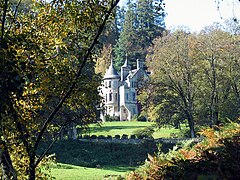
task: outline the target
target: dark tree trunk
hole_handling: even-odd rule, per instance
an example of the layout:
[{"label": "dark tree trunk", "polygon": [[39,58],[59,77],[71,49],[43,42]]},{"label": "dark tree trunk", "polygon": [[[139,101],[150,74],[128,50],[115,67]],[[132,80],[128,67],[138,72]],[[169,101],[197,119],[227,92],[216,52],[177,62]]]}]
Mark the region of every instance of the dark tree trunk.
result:
[{"label": "dark tree trunk", "polygon": [[1,140],[0,141],[0,164],[2,172],[2,176],[1,179],[5,180],[14,179],[12,180],[17,180],[17,177],[15,169],[13,167],[11,159],[9,154],[8,149],[5,142]]},{"label": "dark tree trunk", "polygon": [[194,120],[192,114],[187,113],[187,117],[188,123],[190,130],[190,136],[191,138],[195,138],[195,133]]},{"label": "dark tree trunk", "polygon": [[29,167],[29,180],[35,180],[36,176],[36,172],[35,161],[35,153],[32,153],[29,158],[30,158]]}]

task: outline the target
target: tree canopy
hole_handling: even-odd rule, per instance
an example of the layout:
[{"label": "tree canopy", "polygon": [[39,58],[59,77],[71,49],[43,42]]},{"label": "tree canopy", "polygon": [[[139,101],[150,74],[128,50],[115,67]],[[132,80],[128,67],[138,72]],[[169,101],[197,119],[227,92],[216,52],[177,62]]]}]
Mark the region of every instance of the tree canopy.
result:
[{"label": "tree canopy", "polygon": [[72,122],[83,125],[97,120],[97,106],[100,100],[97,89],[101,82],[100,77],[94,71],[94,49],[101,33],[114,8],[118,2],[113,0],[100,1],[96,0],[82,1],[62,1],[38,2],[30,3],[27,1],[14,1],[6,0],[0,2],[0,22],[1,35],[0,44],[1,48],[0,53],[0,75],[0,92],[1,96],[0,103],[0,119],[1,124],[0,135],[1,139],[0,150],[1,176],[5,179],[32,179],[44,177],[39,165],[50,147],[41,155],[37,158],[36,153],[40,142],[45,136],[48,131],[56,131],[58,136],[64,126]]},{"label": "tree canopy", "polygon": [[147,66],[151,73],[150,80],[143,89],[139,99],[143,105],[143,114],[147,115],[150,120],[156,121],[160,124],[168,123],[173,124],[177,121],[186,119],[189,125],[192,138],[194,135],[194,126],[199,125],[208,124],[209,126],[223,124],[227,119],[236,120],[240,114],[239,103],[239,95],[238,97],[239,86],[239,33],[233,33],[236,26],[228,26],[228,33],[218,26],[213,26],[207,28],[198,34],[193,34],[180,30],[173,32],[167,32],[164,37],[155,38],[154,44],[149,50],[147,57]]}]

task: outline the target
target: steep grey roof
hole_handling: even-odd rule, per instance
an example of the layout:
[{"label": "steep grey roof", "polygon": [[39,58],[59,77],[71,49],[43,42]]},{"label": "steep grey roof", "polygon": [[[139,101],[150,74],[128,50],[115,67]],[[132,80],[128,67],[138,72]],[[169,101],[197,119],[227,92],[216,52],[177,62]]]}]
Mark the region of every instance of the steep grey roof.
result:
[{"label": "steep grey roof", "polygon": [[127,77],[130,78],[131,78],[136,74],[139,69],[136,69],[129,71],[129,73]]},{"label": "steep grey roof", "polygon": [[104,76],[104,79],[111,79],[120,78],[120,77],[113,65],[113,63],[111,59],[111,64],[107,70]]},{"label": "steep grey roof", "polygon": [[141,71],[148,76],[146,72],[147,71],[145,71],[142,69],[135,69],[130,71],[128,76],[126,77],[130,79],[132,78],[137,74],[139,74],[137,73]]}]

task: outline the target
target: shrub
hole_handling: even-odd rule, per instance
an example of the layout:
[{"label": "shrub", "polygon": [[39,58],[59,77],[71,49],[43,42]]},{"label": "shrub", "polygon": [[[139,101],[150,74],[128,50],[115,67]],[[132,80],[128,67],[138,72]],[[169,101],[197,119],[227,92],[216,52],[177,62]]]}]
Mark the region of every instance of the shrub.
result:
[{"label": "shrub", "polygon": [[123,134],[122,137],[122,139],[128,139],[128,135],[127,134]]},{"label": "shrub", "polygon": [[99,139],[105,139],[107,138],[103,135],[99,135],[98,138]]},{"label": "shrub", "polygon": [[83,139],[90,139],[90,136],[88,135],[83,135]]},{"label": "shrub", "polygon": [[148,127],[143,128],[145,129],[140,129],[133,132],[136,136],[136,137],[140,139],[147,138],[153,138],[154,128],[150,126]]},{"label": "shrub", "polygon": [[112,136],[111,135],[107,135],[107,139],[112,139]]},{"label": "shrub", "polygon": [[141,115],[139,115],[139,116],[135,114],[135,116],[134,114],[131,120],[131,121],[135,121],[146,122],[147,121],[146,117],[145,117]]},{"label": "shrub", "polygon": [[120,139],[120,135],[115,135],[115,139]]},{"label": "shrub", "polygon": [[133,135],[130,135],[130,139],[136,139],[136,135],[135,134],[131,134]]},{"label": "shrub", "polygon": [[132,121],[137,121],[138,117],[138,115],[136,114],[134,115],[133,116],[131,120]]},{"label": "shrub", "polygon": [[239,165],[240,157],[239,155],[240,151],[240,124],[235,123],[226,124],[225,127],[217,127],[216,130],[208,128],[201,132],[200,134],[205,137],[202,142],[197,144],[193,145],[191,141],[187,141],[182,146],[176,146],[171,150],[167,153],[160,152],[155,156],[148,155],[148,161],[141,167],[137,170],[128,174],[127,179],[211,179],[240,179],[239,168],[240,170],[240,163]]},{"label": "shrub", "polygon": [[97,139],[97,136],[96,135],[92,135],[91,138],[92,139]]},{"label": "shrub", "polygon": [[113,116],[115,117],[108,115],[105,116],[105,121],[108,122],[116,121],[120,121],[120,117],[118,116]]},{"label": "shrub", "polygon": [[148,121],[147,120],[146,117],[142,116],[138,116],[137,121],[144,122]]}]

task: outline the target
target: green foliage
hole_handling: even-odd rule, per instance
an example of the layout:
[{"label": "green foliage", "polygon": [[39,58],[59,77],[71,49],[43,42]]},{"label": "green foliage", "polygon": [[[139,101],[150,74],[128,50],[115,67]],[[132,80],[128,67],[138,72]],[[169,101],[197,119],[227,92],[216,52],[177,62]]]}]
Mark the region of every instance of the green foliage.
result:
[{"label": "green foliage", "polygon": [[127,9],[124,15],[124,20],[123,27],[116,44],[114,47],[115,61],[116,68],[118,71],[123,64],[126,54],[127,54],[129,61],[131,65],[135,66],[137,64],[134,64],[136,59],[140,59],[145,60],[147,49],[152,43],[154,38],[161,35],[163,30],[165,27],[164,21],[165,13],[163,9],[158,7],[162,7],[162,1],[144,0],[138,0],[135,2],[129,1],[127,5]]},{"label": "green foliage", "polygon": [[153,138],[154,128],[150,126],[148,127],[146,127],[143,129],[136,130],[132,133],[136,135],[136,137],[141,139],[144,138]]},{"label": "green foliage", "polygon": [[100,73],[103,77],[105,75],[106,71],[106,69],[110,66],[111,58],[112,49],[111,45],[107,46],[105,45],[102,50],[100,54],[101,55],[98,55],[96,63],[95,71],[96,73]]},{"label": "green foliage", "polygon": [[165,124],[170,124],[177,127],[186,119],[189,126],[191,137],[195,136],[195,125],[208,125],[210,126],[225,122],[227,118],[233,119],[235,121],[239,115],[240,107],[239,89],[240,85],[239,62],[239,34],[233,34],[229,33],[230,26],[227,33],[218,27],[213,26],[206,29],[198,34],[192,34],[183,30],[177,30],[173,32],[166,32],[164,36],[155,39],[154,44],[149,50],[147,57],[147,66],[151,73],[150,78],[140,91],[138,98],[142,105],[143,115],[147,116],[148,120],[157,122],[160,127]]},{"label": "green foliage", "polygon": [[109,115],[106,115],[105,118],[106,123],[107,122],[120,121],[120,117],[119,116],[115,116],[113,117]]},{"label": "green foliage", "polygon": [[101,83],[99,75],[94,72],[94,47],[105,23],[117,1],[111,3],[107,0],[95,2],[91,0],[85,1],[55,1],[47,2],[43,1],[29,2],[28,0],[20,1],[10,1],[8,0],[0,2],[0,75],[0,92],[1,96],[0,103],[0,121],[1,125],[0,136],[5,145],[0,147],[0,156],[2,160],[3,148],[7,153],[9,150],[10,157],[3,165],[8,175],[7,179],[34,179],[42,175],[38,170],[40,163],[43,160],[44,154],[38,158],[35,153],[41,140],[49,135],[54,136],[60,131],[61,127],[65,126],[74,122],[83,126],[97,119],[97,106],[100,102],[100,97],[97,89]]},{"label": "green foliage", "polygon": [[131,120],[132,121],[146,122],[147,121],[146,117],[145,117],[141,115],[137,116],[139,115],[134,115]]},{"label": "green foliage", "polygon": [[175,147],[166,154],[160,151],[156,156],[149,155],[148,159],[142,167],[128,175],[126,179],[164,179],[168,178],[173,179],[187,179],[185,178],[194,179],[212,177],[219,179],[239,179],[240,177],[238,171],[240,167],[239,165],[240,139],[240,128],[239,123],[230,123],[225,126],[219,127],[215,127],[216,130],[208,128],[202,131],[200,134],[205,137],[202,142],[194,145],[190,142],[186,142],[182,147],[178,146]]}]

